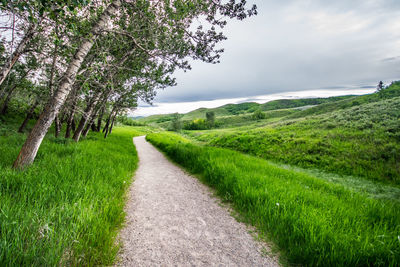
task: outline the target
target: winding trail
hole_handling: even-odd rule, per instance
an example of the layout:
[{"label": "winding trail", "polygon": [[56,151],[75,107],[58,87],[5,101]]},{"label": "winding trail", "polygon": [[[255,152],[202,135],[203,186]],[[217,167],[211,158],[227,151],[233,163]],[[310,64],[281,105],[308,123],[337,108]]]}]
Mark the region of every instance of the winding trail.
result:
[{"label": "winding trail", "polygon": [[140,159],[134,182],[130,189],[128,202],[126,207],[127,219],[125,228],[121,231],[120,236],[123,245],[118,266],[274,266],[278,266],[277,260],[261,255],[262,246],[250,235],[245,225],[238,222],[229,215],[229,211],[220,205],[218,199],[214,197],[209,189],[195,178],[190,176],[181,169],[167,160],[164,155],[157,150],[142,137],[135,137],[134,141]]}]

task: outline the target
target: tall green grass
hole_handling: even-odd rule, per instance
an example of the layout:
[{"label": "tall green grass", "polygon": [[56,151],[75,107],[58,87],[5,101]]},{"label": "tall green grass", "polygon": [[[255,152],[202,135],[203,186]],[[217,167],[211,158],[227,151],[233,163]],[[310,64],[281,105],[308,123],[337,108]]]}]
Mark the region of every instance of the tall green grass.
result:
[{"label": "tall green grass", "polygon": [[123,209],[126,191],[138,162],[137,154],[132,143],[132,136],[143,134],[131,127],[116,128],[106,141],[101,134],[91,134],[79,143],[70,142],[70,140],[47,137],[40,148],[35,163],[24,171],[14,171],[10,167],[26,137],[15,132],[15,125],[2,123],[0,131],[0,266],[54,266],[61,265],[82,266],[111,265],[119,248],[115,238],[124,218]]},{"label": "tall green grass", "polygon": [[197,139],[211,145],[233,149],[267,159],[308,168],[318,168],[327,171],[342,174],[366,177],[368,179],[400,184],[400,97],[393,98],[376,101],[325,114],[295,119],[285,119],[259,127],[250,124],[246,127],[190,133]]},{"label": "tall green grass", "polygon": [[225,149],[196,145],[180,136],[171,133],[149,134],[146,138],[170,157],[193,173],[198,174],[225,199],[231,202],[236,210],[249,222],[254,225],[277,245],[289,263],[316,266],[398,266],[400,262],[400,205],[396,202],[374,199],[340,185],[330,183],[307,174],[277,167],[261,159]]}]

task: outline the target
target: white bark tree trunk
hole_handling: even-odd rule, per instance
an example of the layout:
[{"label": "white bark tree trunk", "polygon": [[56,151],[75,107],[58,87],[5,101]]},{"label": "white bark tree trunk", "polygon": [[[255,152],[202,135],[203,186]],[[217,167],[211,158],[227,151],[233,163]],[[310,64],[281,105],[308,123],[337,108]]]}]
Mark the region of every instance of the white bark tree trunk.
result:
[{"label": "white bark tree trunk", "polygon": [[44,137],[70,92],[74,83],[78,71],[83,61],[93,45],[96,38],[107,27],[107,23],[111,16],[116,14],[121,5],[121,0],[116,0],[109,5],[93,27],[89,36],[86,40],[84,40],[76,52],[69,65],[60,82],[59,88],[49,101],[29,135],[20,152],[13,166],[15,168],[22,168],[30,164],[34,161],[38,150]]},{"label": "white bark tree trunk", "polygon": [[100,97],[100,93],[97,93],[89,103],[83,115],[73,136],[74,141],[78,142],[81,136],[83,130],[88,121],[91,117],[95,107]]}]

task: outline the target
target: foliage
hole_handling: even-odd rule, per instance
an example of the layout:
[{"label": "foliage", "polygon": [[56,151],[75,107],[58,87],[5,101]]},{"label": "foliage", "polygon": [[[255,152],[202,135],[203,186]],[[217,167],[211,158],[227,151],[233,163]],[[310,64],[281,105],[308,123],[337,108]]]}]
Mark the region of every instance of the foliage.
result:
[{"label": "foliage", "polygon": [[383,82],[381,81],[380,81],[377,86],[377,88],[376,92],[379,92],[385,88],[385,86]]},{"label": "foliage", "polygon": [[183,126],[183,124],[181,120],[181,116],[177,113],[175,113],[173,118],[171,122],[170,121],[170,125],[169,130],[177,132],[181,131],[181,130]]},{"label": "foliage", "polygon": [[206,120],[207,126],[208,124],[211,129],[214,126],[215,122],[215,112],[213,111],[208,111],[210,112],[206,112]]},{"label": "foliage", "polygon": [[0,266],[78,266],[111,265],[118,250],[116,235],[123,222],[124,216],[123,208],[127,189],[138,160],[132,141],[132,136],[144,134],[140,129],[129,127],[117,128],[107,142],[99,134],[93,133],[83,142],[73,143],[68,139],[47,137],[39,151],[36,163],[24,171],[15,171],[9,167],[16,156],[25,136],[15,132],[21,119],[17,118],[13,121],[9,120],[0,123]]},{"label": "foliage", "polygon": [[221,107],[222,108],[226,109],[231,115],[235,115],[242,114],[254,111],[259,107],[259,104],[252,102],[245,102],[247,103],[233,104],[228,104]]},{"label": "foliage", "polygon": [[174,133],[148,134],[147,139],[173,159],[193,173],[200,175],[204,181],[217,190],[218,194],[231,203],[244,219],[257,227],[259,231],[279,246],[283,255],[291,264],[311,266],[396,266],[400,261],[400,249],[398,235],[400,228],[400,209],[399,203],[369,198],[365,195],[347,189],[343,186],[330,183],[306,173],[284,169],[273,165],[264,160],[224,149],[196,145]]},{"label": "foliage", "polygon": [[208,123],[205,119],[196,119],[194,120],[189,122],[185,122],[183,126],[183,129],[188,130],[203,130],[210,129],[210,125]]},{"label": "foliage", "polygon": [[119,116],[117,119],[118,122],[124,125],[129,126],[146,126],[146,124],[133,119],[126,116]]},{"label": "foliage", "polygon": [[266,118],[266,114],[264,113],[259,109],[257,110],[252,114],[252,118],[255,120],[259,120],[264,119]]},{"label": "foliage", "polygon": [[347,99],[352,97],[354,96],[349,95],[347,96],[339,96],[324,98],[317,98],[295,99],[281,99],[268,102],[264,104],[261,104],[261,109],[265,111],[270,110],[285,109],[290,108],[294,108],[306,106],[320,105],[321,104],[335,102],[341,100]]}]

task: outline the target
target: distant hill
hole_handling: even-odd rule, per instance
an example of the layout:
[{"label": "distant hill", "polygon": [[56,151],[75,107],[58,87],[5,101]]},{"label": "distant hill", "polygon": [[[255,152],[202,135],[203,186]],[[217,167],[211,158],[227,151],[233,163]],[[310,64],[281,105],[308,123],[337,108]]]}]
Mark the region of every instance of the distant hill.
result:
[{"label": "distant hill", "polygon": [[[216,118],[218,118],[236,115],[244,115],[252,113],[257,110],[268,111],[286,109],[317,105],[327,103],[331,103],[355,97],[352,95],[347,96],[343,96],[323,98],[292,99],[284,99],[271,101],[263,104],[259,104],[254,102],[248,102],[237,104],[228,104],[215,108],[200,108],[184,114],[179,114],[184,122],[197,119],[206,119],[206,113],[211,111],[215,113]],[[137,119],[141,122],[152,124],[164,124],[170,121],[174,118],[175,114],[159,114]]]}]

